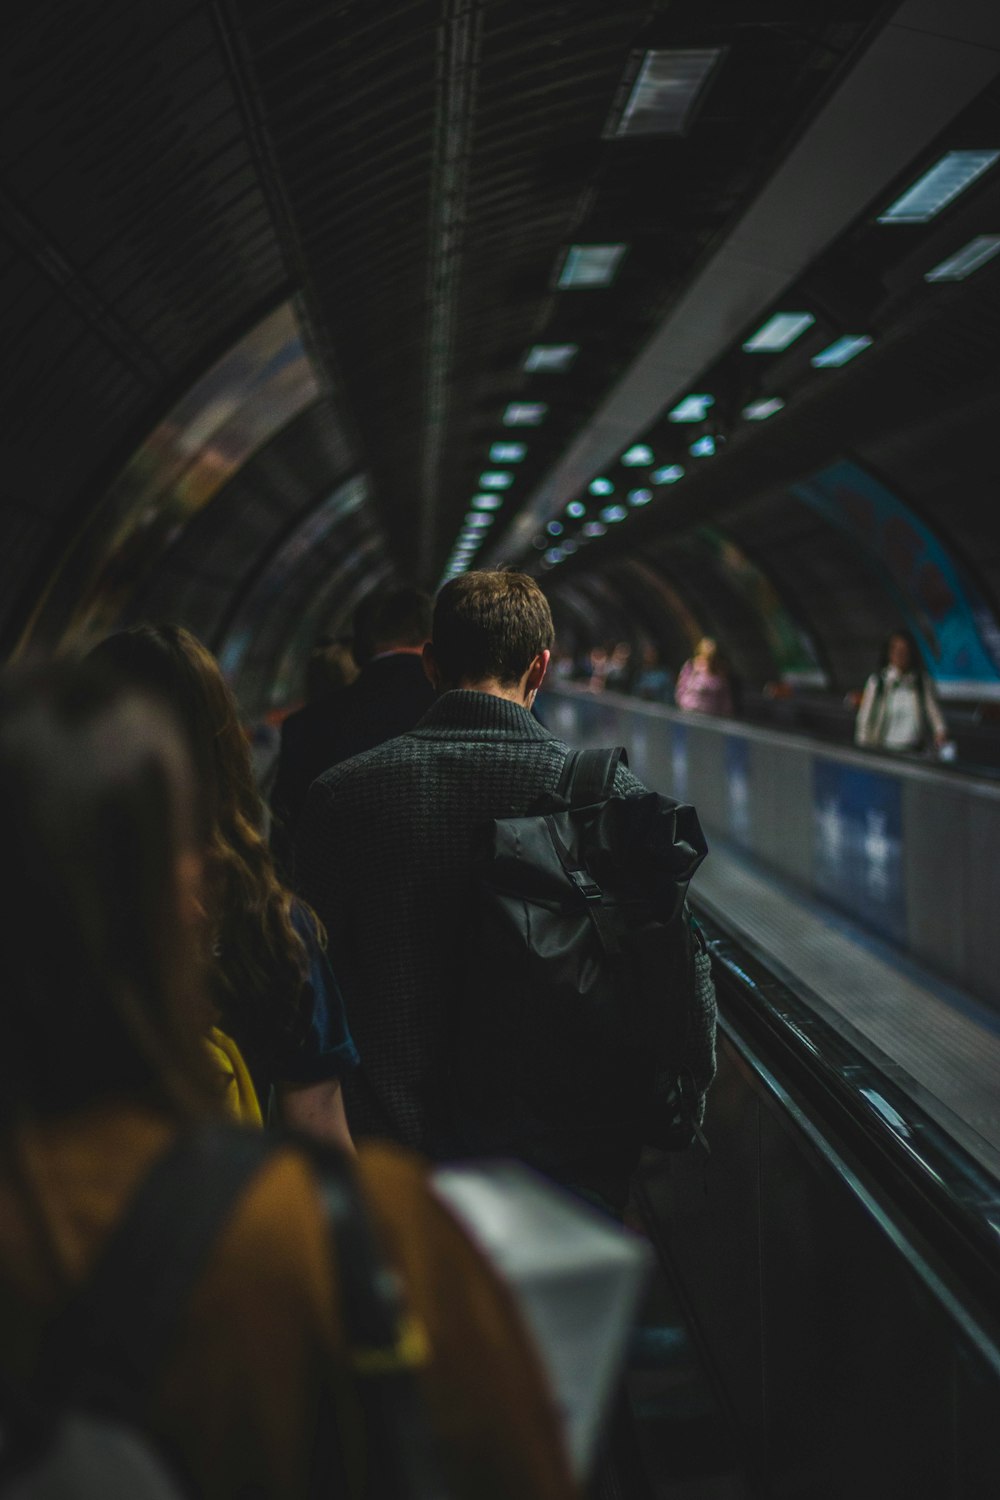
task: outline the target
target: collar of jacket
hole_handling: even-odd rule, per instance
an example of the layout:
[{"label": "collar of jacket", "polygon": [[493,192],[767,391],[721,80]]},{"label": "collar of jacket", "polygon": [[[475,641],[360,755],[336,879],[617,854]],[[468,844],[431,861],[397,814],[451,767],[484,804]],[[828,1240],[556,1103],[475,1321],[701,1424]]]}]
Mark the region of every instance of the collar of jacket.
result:
[{"label": "collar of jacket", "polygon": [[512,701],[479,691],[459,689],[444,692],[425,714],[414,732],[427,737],[454,735],[455,730],[462,731],[467,737],[488,739],[499,735],[529,741],[549,740],[555,737],[537,721],[529,711]]}]

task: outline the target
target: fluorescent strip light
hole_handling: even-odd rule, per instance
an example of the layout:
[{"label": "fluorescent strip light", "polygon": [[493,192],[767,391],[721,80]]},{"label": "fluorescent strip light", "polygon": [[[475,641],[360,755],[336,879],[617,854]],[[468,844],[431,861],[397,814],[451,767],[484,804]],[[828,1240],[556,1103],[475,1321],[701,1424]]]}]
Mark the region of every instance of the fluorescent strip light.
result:
[{"label": "fluorescent strip light", "polygon": [[714,396],[706,394],[693,394],[686,397],[668,413],[668,420],[675,422],[694,422],[704,420],[710,407],[715,404]]},{"label": "fluorescent strip light", "polygon": [[560,289],[573,289],[603,287],[611,285],[627,246],[620,244],[571,245],[567,251],[557,283]]},{"label": "fluorescent strip light", "polygon": [[592,495],[600,497],[614,493],[614,484],[608,479],[602,477],[596,478],[589,484],[589,491]]},{"label": "fluorescent strip light", "polygon": [[607,527],[599,521],[593,521],[585,524],[582,529],[584,535],[589,538],[596,538],[606,534]]},{"label": "fluorescent strip light", "polygon": [[653,498],[653,491],[648,488],[638,488],[629,492],[627,497],[629,505],[633,507],[640,507],[649,503]]},{"label": "fluorescent strip light", "polygon": [[775,414],[784,408],[785,402],[781,397],[774,397],[759,400],[752,402],[743,408],[742,415],[745,420],[752,421],[761,421]]},{"label": "fluorescent strip light", "polygon": [[776,313],[741,346],[745,352],[780,352],[787,348],[810,327],[815,323],[815,318],[811,313]]},{"label": "fluorescent strip light", "polygon": [[470,504],[474,510],[491,511],[498,509],[503,505],[503,496],[494,493],[490,494],[479,493],[473,496]]},{"label": "fluorescent strip light", "polygon": [[924,223],[933,218],[995,163],[1000,155],[998,150],[965,150],[948,152],[879,216],[877,223]]},{"label": "fluorescent strip light", "polygon": [[493,523],[494,518],[492,515],[474,511],[470,511],[465,518],[465,523],[468,528],[477,530],[489,528]]},{"label": "fluorescent strip light", "polygon": [[690,445],[689,452],[695,457],[713,456],[716,451],[716,438],[710,434],[706,434]]},{"label": "fluorescent strip light", "polygon": [[565,344],[535,345],[530,349],[524,361],[523,368],[525,372],[565,372],[571,365],[578,351],[578,344]]},{"label": "fluorescent strip light", "polygon": [[651,448],[643,444],[635,444],[623,454],[620,461],[624,466],[635,467],[651,465],[655,460]]},{"label": "fluorescent strip light", "polygon": [[527,451],[526,444],[518,442],[496,442],[491,445],[489,456],[491,462],[500,464],[511,463],[517,463],[523,460]]},{"label": "fluorescent strip light", "polygon": [[625,107],[612,133],[615,137],[683,134],[695,104],[720,57],[722,48],[651,50],[646,53]]},{"label": "fluorescent strip light", "polygon": [[485,471],[480,476],[478,482],[481,490],[503,490],[509,488],[513,482],[513,475],[503,471]]},{"label": "fluorescent strip light", "polygon": [[537,402],[533,403],[527,403],[511,402],[505,409],[502,419],[503,425],[510,426],[521,425],[536,426],[540,424],[547,413],[548,407],[546,403]]},{"label": "fluorescent strip light", "polygon": [[620,505],[613,505],[604,508],[600,513],[602,521],[612,524],[622,521],[627,517],[628,513],[627,507]]},{"label": "fluorescent strip light", "polygon": [[1000,252],[1000,235],[982,235],[973,239],[963,248],[925,274],[925,282],[957,281],[963,280],[989,261]]},{"label": "fluorescent strip light", "polygon": [[848,335],[839,339],[811,359],[811,364],[818,368],[840,367],[871,345],[873,340],[870,336],[856,335]]},{"label": "fluorescent strip light", "polygon": [[566,508],[566,515],[572,519],[582,519],[586,514],[586,507],[581,501],[573,501],[568,504]]},{"label": "fluorescent strip light", "polygon": [[684,477],[685,469],[680,464],[672,464],[654,470],[650,477],[654,485],[672,484]]}]

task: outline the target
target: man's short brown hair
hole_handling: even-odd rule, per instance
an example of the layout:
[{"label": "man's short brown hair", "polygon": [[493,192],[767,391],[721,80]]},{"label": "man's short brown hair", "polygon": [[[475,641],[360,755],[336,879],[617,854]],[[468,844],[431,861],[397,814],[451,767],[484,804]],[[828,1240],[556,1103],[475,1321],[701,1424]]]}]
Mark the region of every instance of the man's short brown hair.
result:
[{"label": "man's short brown hair", "polygon": [[499,570],[469,572],[448,582],[437,595],[432,626],[433,655],[443,682],[450,687],[493,680],[506,687],[517,685],[537,655],[553,646],[554,630],[549,604],[535,580],[522,573]]}]

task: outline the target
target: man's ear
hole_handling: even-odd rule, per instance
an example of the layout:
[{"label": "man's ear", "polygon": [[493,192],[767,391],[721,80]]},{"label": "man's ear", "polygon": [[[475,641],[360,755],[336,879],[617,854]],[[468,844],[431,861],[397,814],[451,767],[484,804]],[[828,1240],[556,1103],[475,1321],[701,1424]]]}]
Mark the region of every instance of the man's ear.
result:
[{"label": "man's ear", "polygon": [[421,654],[423,669],[430,684],[437,692],[441,692],[441,678],[433,652],[433,645],[430,640],[424,643]]},{"label": "man's ear", "polygon": [[549,665],[551,652],[547,649],[537,654],[529,666],[524,685],[526,693],[535,693],[542,685]]}]

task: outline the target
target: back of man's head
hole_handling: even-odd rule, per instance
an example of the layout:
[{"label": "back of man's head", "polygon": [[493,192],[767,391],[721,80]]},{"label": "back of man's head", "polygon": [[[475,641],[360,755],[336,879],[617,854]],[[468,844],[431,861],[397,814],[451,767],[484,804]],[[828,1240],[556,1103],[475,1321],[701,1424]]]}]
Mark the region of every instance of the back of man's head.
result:
[{"label": "back of man's head", "polygon": [[432,602],[429,596],[414,586],[397,584],[375,589],[364,598],[356,609],[353,620],[353,653],[359,665],[364,666],[376,655],[396,649],[419,649],[430,636]]},{"label": "back of man's head", "polygon": [[440,590],[435,604],[432,627],[432,650],[443,685],[450,687],[495,682],[504,687],[516,687],[540,652],[552,649],[554,629],[548,602],[535,581],[523,573],[499,570],[471,572],[454,578]]}]

